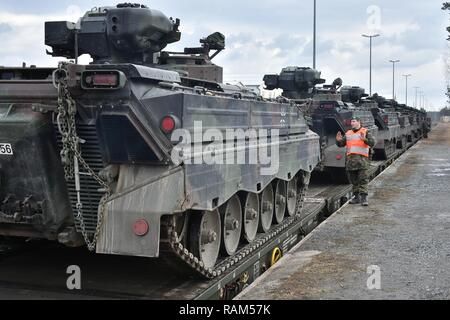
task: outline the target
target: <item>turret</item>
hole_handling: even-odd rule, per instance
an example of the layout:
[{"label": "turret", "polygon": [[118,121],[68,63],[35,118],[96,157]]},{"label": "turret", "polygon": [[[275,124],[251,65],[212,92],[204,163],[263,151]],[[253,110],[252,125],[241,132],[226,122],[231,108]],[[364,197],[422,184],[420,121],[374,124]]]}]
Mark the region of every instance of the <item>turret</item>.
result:
[{"label": "turret", "polygon": [[361,87],[355,86],[343,86],[340,91],[342,96],[342,100],[345,102],[357,103],[361,101],[361,99],[368,96],[369,95],[365,94],[365,89]]},{"label": "turret", "polygon": [[174,21],[166,16],[161,11],[150,9],[146,6],[135,4],[120,4],[115,7],[104,7],[96,8],[88,12],[76,23],[62,21],[45,23],[45,44],[53,48],[53,52],[46,52],[53,56],[58,56],[76,60],[81,54],[90,54],[95,63],[123,63],[152,64],[155,60],[155,54],[159,52],[169,44],[180,40],[181,34],[178,29],[180,24],[178,18]]},{"label": "turret", "polygon": [[312,97],[316,85],[325,83],[325,79],[321,79],[321,72],[307,67],[288,67],[283,69],[279,75],[264,75],[264,82],[268,90],[281,89],[283,90],[283,96],[289,99],[304,99]]}]

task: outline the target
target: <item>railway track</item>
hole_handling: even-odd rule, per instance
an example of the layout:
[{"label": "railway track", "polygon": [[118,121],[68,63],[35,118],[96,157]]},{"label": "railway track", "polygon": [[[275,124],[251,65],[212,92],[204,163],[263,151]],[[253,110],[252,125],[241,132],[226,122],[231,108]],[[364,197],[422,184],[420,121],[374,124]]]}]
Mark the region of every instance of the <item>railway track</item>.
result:
[{"label": "railway track", "polygon": [[[281,230],[273,230],[270,236],[263,234],[261,244],[221,275],[212,280],[206,280],[196,277],[188,278],[175,274],[159,261],[130,257],[104,256],[91,254],[84,249],[69,249],[53,243],[43,242],[34,245],[26,250],[23,246],[0,252],[0,288],[5,296],[29,299],[39,298],[62,299],[143,299],[161,300],[165,299],[182,300],[231,300],[274,264],[325,219],[346,204],[351,197],[351,185],[331,185],[318,175],[313,177],[310,187],[305,196],[302,218],[294,218],[285,225],[275,227]],[[71,291],[67,289],[67,268],[72,265],[78,265],[82,271],[81,280],[82,286],[81,290]],[[405,150],[398,150],[389,160],[373,162],[370,172],[371,179],[375,177],[395,161]],[[415,144],[410,142],[407,149]]]}]

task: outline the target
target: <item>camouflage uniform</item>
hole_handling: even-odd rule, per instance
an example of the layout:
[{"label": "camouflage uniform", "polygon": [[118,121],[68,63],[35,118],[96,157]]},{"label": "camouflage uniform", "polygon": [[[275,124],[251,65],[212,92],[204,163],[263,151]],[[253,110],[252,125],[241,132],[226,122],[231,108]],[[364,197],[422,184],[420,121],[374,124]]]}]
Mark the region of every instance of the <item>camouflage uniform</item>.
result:
[{"label": "camouflage uniform", "polygon": [[[347,156],[346,166],[349,180],[353,186],[353,190],[354,194],[368,194],[368,188],[369,180],[368,171],[370,167],[370,159],[361,155],[352,154],[352,155]],[[368,131],[364,142],[372,148],[375,146],[376,142],[372,135]],[[338,147],[345,147],[347,143],[345,135],[344,134],[342,142],[336,142]],[[356,132],[359,130],[354,130],[352,131]]]}]

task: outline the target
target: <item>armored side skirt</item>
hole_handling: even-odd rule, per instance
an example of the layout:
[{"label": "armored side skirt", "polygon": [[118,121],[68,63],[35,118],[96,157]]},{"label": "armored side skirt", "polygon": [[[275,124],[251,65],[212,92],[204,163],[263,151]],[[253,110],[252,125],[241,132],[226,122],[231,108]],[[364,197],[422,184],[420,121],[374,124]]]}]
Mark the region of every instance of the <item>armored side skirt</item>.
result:
[{"label": "armored side skirt", "polygon": [[[271,169],[268,165],[256,164],[205,164],[187,164],[191,159],[185,159],[185,163],[178,167],[170,169],[166,167],[137,167],[122,166],[120,171],[119,184],[120,190],[108,205],[108,210],[97,246],[97,253],[151,257],[159,257],[160,229],[161,216],[193,210],[211,210],[220,206],[239,191],[245,191],[259,193],[276,178],[289,181],[301,170],[311,172],[319,161],[318,155],[319,143],[317,135],[308,130],[308,133],[285,137],[282,141],[271,142],[269,147],[273,147]],[[133,231],[133,226],[137,220],[145,219],[149,226],[149,232],[144,236],[137,237]],[[245,150],[239,151],[245,153],[247,161],[252,149],[247,146]],[[220,156],[222,152],[217,152],[215,156]],[[233,151],[237,155],[238,149]],[[269,171],[262,171],[265,167]],[[273,152],[278,153],[278,158]]]}]

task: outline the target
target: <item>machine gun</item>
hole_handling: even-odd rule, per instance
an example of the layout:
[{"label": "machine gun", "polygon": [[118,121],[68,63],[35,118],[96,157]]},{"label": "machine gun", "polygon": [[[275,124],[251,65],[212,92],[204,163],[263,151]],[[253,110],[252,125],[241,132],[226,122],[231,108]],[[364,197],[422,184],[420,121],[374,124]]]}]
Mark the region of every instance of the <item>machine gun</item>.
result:
[{"label": "machine gun", "polygon": [[[219,53],[225,49],[225,36],[219,32],[215,32],[207,37],[200,40],[201,47],[187,48],[184,49],[184,54],[202,54],[206,56],[211,60],[215,58]],[[211,56],[210,54],[210,50],[217,50]]]},{"label": "machine gun", "polygon": [[[212,63],[211,60],[213,59],[221,52],[225,49],[225,37],[221,32],[216,32],[200,40],[201,47],[195,47],[185,48],[183,52],[173,52],[165,51],[161,53],[158,59],[158,63],[160,67],[169,70],[177,71],[179,73],[188,77],[198,79],[215,82],[223,83],[223,68]],[[212,55],[211,53],[212,49],[216,51]]]}]

